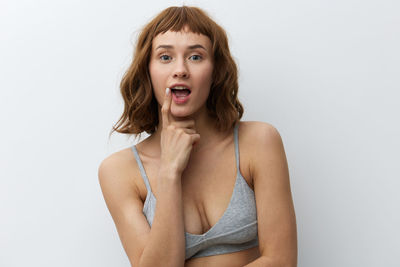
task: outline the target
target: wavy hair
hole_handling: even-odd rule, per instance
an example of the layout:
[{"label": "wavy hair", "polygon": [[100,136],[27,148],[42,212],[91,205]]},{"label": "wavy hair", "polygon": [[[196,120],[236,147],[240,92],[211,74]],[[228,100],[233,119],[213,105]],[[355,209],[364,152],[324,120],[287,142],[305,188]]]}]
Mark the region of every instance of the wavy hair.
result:
[{"label": "wavy hair", "polygon": [[140,134],[145,131],[149,134],[155,133],[159,122],[158,103],[154,95],[148,67],[152,48],[152,41],[158,34],[167,32],[168,30],[179,32],[187,26],[191,32],[205,35],[211,40],[214,66],[210,91],[206,104],[209,115],[215,119],[215,125],[218,130],[223,131],[230,129],[243,116],[243,107],[238,98],[238,73],[236,64],[230,53],[227,36],[225,30],[210,18],[206,12],[197,7],[184,6],[178,7],[174,6],[166,9],[161,12],[142,28],[138,38],[132,62],[123,76],[120,85],[120,91],[124,101],[124,109],[123,113],[111,131],[110,136],[114,131],[127,134]]}]

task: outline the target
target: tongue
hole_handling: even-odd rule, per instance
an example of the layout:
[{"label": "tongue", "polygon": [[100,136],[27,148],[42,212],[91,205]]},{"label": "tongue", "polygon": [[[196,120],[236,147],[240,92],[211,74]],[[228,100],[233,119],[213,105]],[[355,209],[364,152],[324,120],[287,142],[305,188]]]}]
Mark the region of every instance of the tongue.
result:
[{"label": "tongue", "polygon": [[179,97],[184,97],[188,95],[189,95],[189,93],[190,91],[186,89],[182,90],[174,90],[174,94]]}]

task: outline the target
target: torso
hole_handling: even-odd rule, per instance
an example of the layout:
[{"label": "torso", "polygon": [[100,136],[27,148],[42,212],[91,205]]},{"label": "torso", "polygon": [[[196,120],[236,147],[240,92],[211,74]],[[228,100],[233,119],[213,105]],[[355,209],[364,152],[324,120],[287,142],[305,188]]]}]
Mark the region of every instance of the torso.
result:
[{"label": "torso", "polygon": [[[234,146],[233,131],[230,132],[218,145],[210,147],[201,151],[196,155],[192,155],[186,168],[182,176],[182,190],[185,231],[194,234],[202,234],[211,228],[220,219],[227,207],[230,201],[235,183],[236,175],[235,150]],[[260,256],[258,247],[252,248],[232,253],[196,258],[192,258],[186,261],[185,266],[193,267],[198,266],[233,266],[232,263],[242,266],[254,260]],[[239,133],[240,171],[249,186],[254,190],[249,165],[251,152],[246,144],[250,141],[249,135],[251,131],[251,122],[240,122]],[[157,183],[156,179],[159,163],[159,158],[146,154],[146,139],[144,141],[136,145],[138,151],[150,182],[153,193],[157,199]],[[132,167],[129,171],[139,191],[142,201],[145,201],[147,192],[145,184],[141,176],[134,157],[130,148],[127,148],[119,152],[127,155],[123,157],[128,157]]]}]

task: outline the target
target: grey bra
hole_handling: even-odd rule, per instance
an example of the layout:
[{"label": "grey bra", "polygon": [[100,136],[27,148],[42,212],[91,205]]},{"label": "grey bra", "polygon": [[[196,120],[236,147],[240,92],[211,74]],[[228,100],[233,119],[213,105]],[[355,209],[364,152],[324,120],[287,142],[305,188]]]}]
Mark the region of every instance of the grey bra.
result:
[{"label": "grey bra", "polygon": [[[241,174],[239,167],[238,127],[239,123],[234,126],[234,137],[237,175],[234,189],[228,206],[221,218],[206,232],[202,234],[192,234],[185,231],[186,251],[185,259],[201,257],[222,254],[235,252],[258,246],[257,212],[254,192],[249,186]],[[151,190],[150,184],[139,155],[135,145],[132,148],[142,176],[144,180],[148,193],[145,200],[143,208],[143,212],[150,226],[152,225],[155,211],[156,199]]]}]

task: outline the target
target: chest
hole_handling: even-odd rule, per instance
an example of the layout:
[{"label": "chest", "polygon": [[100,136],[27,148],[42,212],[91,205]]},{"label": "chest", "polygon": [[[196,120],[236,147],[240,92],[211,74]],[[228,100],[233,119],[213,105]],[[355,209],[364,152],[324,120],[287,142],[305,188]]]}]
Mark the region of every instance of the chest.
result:
[{"label": "chest", "polygon": [[[230,203],[238,177],[237,172],[236,160],[234,147],[232,143],[216,150],[207,152],[191,157],[186,169],[182,175],[182,193],[184,217],[184,223],[186,232],[198,235],[206,232],[216,224],[221,218],[227,209]],[[157,184],[156,177],[158,169],[158,162],[154,160],[143,158],[143,163],[154,195],[157,199]],[[240,171],[245,182],[252,190],[253,188],[249,170],[249,163],[245,153],[240,153]],[[137,181],[143,201],[145,200],[147,192],[145,185],[143,181]]]}]

